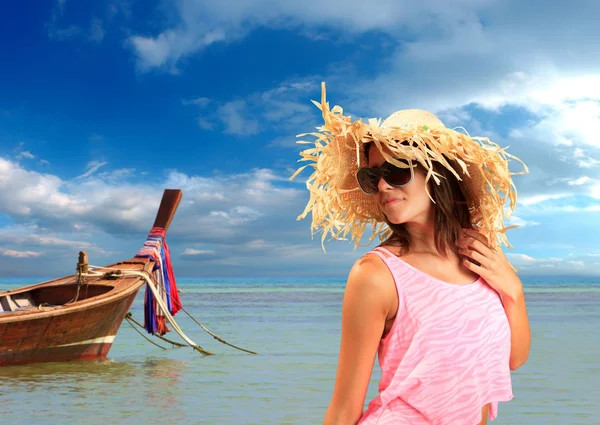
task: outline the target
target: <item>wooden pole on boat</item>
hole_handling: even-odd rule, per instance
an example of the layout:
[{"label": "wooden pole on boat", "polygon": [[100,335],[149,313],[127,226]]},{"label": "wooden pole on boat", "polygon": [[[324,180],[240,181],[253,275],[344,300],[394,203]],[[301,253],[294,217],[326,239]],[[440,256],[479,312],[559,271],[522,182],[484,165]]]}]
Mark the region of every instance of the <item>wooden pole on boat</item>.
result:
[{"label": "wooden pole on boat", "polygon": [[79,299],[80,290],[85,281],[84,277],[89,271],[89,267],[88,254],[84,251],[80,251],[77,265],[76,269],[77,273],[77,287],[75,296],[72,300],[67,303],[68,304],[78,301]]},{"label": "wooden pole on boat", "polygon": [[83,251],[79,251],[79,260],[77,266],[77,271],[80,273],[87,274],[89,270],[89,265],[88,256],[87,252]]},{"label": "wooden pole on boat", "polygon": [[178,189],[165,189],[153,227],[163,228],[167,231],[174,217],[182,196],[182,191]]}]

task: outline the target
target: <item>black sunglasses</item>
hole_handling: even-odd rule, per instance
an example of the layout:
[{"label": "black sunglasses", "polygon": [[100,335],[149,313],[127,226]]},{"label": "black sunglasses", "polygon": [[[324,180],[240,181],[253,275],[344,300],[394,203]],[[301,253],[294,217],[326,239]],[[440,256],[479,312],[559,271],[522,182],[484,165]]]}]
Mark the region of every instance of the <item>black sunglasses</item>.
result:
[{"label": "black sunglasses", "polygon": [[359,168],[356,174],[357,181],[360,188],[365,194],[372,195],[378,191],[378,185],[381,178],[391,186],[397,188],[405,186],[411,183],[414,178],[414,171],[412,165],[412,161],[398,158],[395,159],[410,166],[410,168],[404,168],[398,167],[388,162],[386,162],[379,167],[365,167]]}]

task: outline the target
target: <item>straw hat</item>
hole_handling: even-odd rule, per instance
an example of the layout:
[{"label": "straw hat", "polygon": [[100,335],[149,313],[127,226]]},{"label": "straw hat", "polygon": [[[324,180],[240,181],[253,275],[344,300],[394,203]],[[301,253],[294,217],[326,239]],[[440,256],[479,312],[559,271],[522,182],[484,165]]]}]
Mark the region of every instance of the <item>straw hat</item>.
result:
[{"label": "straw hat", "polygon": [[[373,196],[366,195],[360,190],[355,176],[359,167],[366,166],[365,143],[374,143],[387,161],[402,168],[408,166],[394,158],[411,159],[417,161],[427,170],[426,182],[433,178],[438,185],[442,177],[433,171],[433,160],[441,163],[459,179],[473,219],[473,226],[486,236],[490,245],[497,248],[501,242],[510,247],[505,231],[516,226],[504,227],[504,219],[510,217],[516,205],[517,193],[511,175],[528,173],[527,165],[486,138],[476,137],[448,128],[434,115],[426,111],[412,109],[395,112],[382,123],[380,119],[370,119],[365,123],[360,119],[352,121],[350,117],[343,115],[343,109],[337,105],[331,109],[326,101],[325,83],[322,83],[322,103],[313,102],[322,112],[324,124],[317,128],[318,132],[302,134],[297,137],[310,135],[317,138],[313,141],[299,141],[298,143],[315,145],[301,152],[301,160],[310,163],[298,169],[291,179],[295,178],[307,166],[315,168],[305,183],[311,196],[299,220],[312,213],[311,233],[322,232],[322,246],[327,238],[347,240],[348,236],[358,245],[368,225],[373,231],[368,243],[378,237],[382,241],[392,233],[384,220],[384,216]],[[523,163],[524,171],[512,174],[507,166],[509,158]],[[447,160],[454,160],[458,169],[454,169]],[[389,155],[383,148],[388,148],[393,155]],[[510,204],[505,208],[507,198]]]}]

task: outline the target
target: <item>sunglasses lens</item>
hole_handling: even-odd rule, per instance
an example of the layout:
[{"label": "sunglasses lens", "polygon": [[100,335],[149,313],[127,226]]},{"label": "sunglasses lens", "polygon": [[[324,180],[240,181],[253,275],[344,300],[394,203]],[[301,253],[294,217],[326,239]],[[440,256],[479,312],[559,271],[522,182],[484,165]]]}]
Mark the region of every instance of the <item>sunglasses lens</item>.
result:
[{"label": "sunglasses lens", "polygon": [[360,168],[357,174],[357,180],[361,190],[367,194],[373,194],[377,192],[378,188],[379,177],[379,173],[371,169],[367,168]]},{"label": "sunglasses lens", "polygon": [[[363,168],[359,169],[356,175],[359,186],[363,192],[370,195],[375,194],[378,190],[379,181],[381,177],[391,186],[400,187],[409,183],[412,179],[412,168],[400,168],[386,162],[379,168]],[[405,160],[400,160],[408,165],[411,164]]]},{"label": "sunglasses lens", "polygon": [[400,168],[388,163],[386,167],[383,167],[382,172],[384,178],[390,185],[395,186],[401,186],[405,185],[409,183],[412,177],[411,168]]}]

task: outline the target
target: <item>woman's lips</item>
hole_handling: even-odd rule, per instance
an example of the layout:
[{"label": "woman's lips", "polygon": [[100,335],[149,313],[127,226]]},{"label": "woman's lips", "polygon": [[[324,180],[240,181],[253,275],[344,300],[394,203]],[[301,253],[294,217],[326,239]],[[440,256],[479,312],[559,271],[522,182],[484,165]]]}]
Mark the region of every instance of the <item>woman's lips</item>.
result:
[{"label": "woman's lips", "polygon": [[383,205],[386,206],[393,204],[395,204],[401,202],[401,199],[395,198],[388,198],[383,201]]}]

